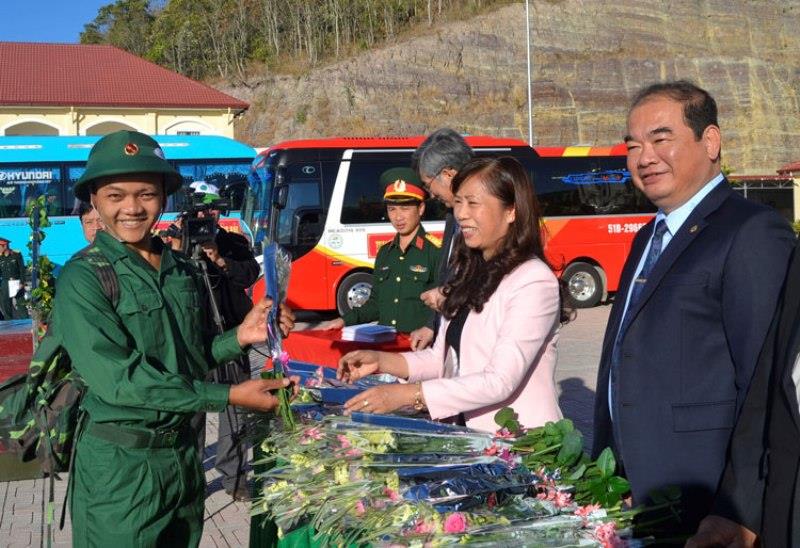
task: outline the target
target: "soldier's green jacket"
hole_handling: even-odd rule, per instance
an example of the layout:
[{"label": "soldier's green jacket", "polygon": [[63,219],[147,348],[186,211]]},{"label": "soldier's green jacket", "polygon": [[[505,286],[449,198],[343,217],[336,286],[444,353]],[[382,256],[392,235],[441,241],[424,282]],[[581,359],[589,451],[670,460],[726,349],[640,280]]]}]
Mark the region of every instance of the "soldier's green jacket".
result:
[{"label": "soldier's green jacket", "polygon": [[[242,354],[234,329],[212,338],[206,331],[204,296],[200,292],[194,268],[182,255],[174,253],[155,238],[153,243],[161,249],[161,263],[158,272],[137,254],[105,232],[98,232],[95,243],[112,265],[119,284],[119,300],[115,308],[104,293],[93,266],[85,259],[74,259],[67,263],[58,277],[53,319],[76,372],[88,386],[82,405],[90,417],[79,434],[72,477],[71,510],[74,547],[103,546],[125,547],[198,546],[202,533],[205,483],[196,448],[196,436],[187,425],[194,411],[222,411],[228,403],[229,386],[203,382],[210,365],[234,359]],[[134,446],[120,438],[119,432],[180,432],[167,446]],[[97,425],[106,429],[105,438],[97,433]]]},{"label": "soldier's green jacket", "polygon": [[158,238],[153,243],[162,249],[161,266],[158,272],[136,253],[104,232],[98,232],[95,244],[112,264],[118,280],[120,295],[116,310],[105,295],[92,266],[84,260],[72,260],[64,266],[58,278],[54,309],[54,320],[64,336],[64,344],[75,370],[88,387],[83,406],[94,422],[113,421],[146,428],[177,427],[197,411],[222,411],[227,404],[229,387],[204,381],[210,363],[223,363],[242,354],[234,329],[212,338],[207,333],[203,313],[205,305],[196,280],[194,267],[182,256],[162,245]]},{"label": "soldier's green jacket", "polygon": [[417,233],[404,252],[399,246],[399,234],[390,242],[382,246],[377,253],[373,275],[373,284],[370,297],[363,306],[356,308],[342,316],[346,325],[350,325],[369,322],[377,320],[379,324],[393,326],[400,332],[410,332],[426,324],[431,310],[419,299],[421,293],[436,286],[441,243],[437,238],[426,233],[421,224]]}]

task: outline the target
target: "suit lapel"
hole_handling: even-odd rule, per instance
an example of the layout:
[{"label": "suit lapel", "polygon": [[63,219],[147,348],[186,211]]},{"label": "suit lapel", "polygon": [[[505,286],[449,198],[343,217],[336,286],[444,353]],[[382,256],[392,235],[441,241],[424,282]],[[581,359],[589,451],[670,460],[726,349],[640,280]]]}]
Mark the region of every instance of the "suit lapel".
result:
[{"label": "suit lapel", "polygon": [[725,179],[698,204],[671,240],[659,258],[650,274],[638,300],[629,311],[632,321],[659,285],[665,275],[685,250],[703,230],[707,225],[706,217],[718,209],[723,202],[730,197],[733,192]]},{"label": "suit lapel", "polygon": [[607,327],[607,332],[603,352],[610,357],[610,351],[619,330],[626,301],[635,272],[649,240],[652,234],[655,220],[655,218],[639,230],[634,240],[630,251],[625,263],[622,271],[618,288]]}]

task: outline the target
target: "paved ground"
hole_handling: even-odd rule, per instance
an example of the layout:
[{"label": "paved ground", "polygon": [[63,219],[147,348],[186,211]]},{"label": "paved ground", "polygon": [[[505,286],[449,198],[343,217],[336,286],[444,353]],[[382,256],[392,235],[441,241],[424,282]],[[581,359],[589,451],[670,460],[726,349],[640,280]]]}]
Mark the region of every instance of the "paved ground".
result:
[{"label": "paved ground", "polygon": [[[591,443],[592,409],[601,342],[610,306],[602,306],[595,309],[580,311],[576,320],[563,328],[559,344],[559,362],[556,374],[560,396],[560,404],[565,415],[573,420],[586,437],[587,444]],[[217,415],[212,415],[207,422],[207,446],[204,463],[208,485],[207,491],[204,534],[201,547],[229,546],[247,546],[249,537],[249,509],[247,504],[234,502],[224,493],[213,465],[217,434]],[[0,483],[0,546],[17,547],[42,545],[43,488],[47,485],[43,479]],[[64,531],[57,531],[54,537],[54,546],[70,546],[71,534],[68,520]],[[66,481],[58,481],[56,485],[56,516],[60,514]]]}]

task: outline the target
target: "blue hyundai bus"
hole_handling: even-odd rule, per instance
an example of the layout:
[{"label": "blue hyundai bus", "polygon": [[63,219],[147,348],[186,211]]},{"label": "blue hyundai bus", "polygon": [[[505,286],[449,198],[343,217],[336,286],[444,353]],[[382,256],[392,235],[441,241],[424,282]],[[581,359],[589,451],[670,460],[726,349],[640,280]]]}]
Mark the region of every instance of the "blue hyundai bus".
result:
[{"label": "blue hyundai bus", "polygon": [[[45,229],[46,236],[40,252],[47,255],[55,265],[63,265],[69,257],[86,245],[77,215],[78,203],[72,192],[74,185],[84,171],[89,152],[100,136],[0,136],[0,236],[10,240],[12,249],[22,252],[26,262],[30,260],[27,244],[31,234],[25,210],[31,199],[45,194],[51,227]],[[231,202],[231,215],[220,222],[225,228],[244,232],[249,236],[249,229],[238,222],[241,198],[247,185],[247,178],[256,152],[252,147],[222,136],[153,135],[164,151],[165,156],[183,176],[185,189],[193,182],[205,181],[218,187]],[[186,205],[187,193],[175,193],[168,201],[162,224],[168,224]]]}]

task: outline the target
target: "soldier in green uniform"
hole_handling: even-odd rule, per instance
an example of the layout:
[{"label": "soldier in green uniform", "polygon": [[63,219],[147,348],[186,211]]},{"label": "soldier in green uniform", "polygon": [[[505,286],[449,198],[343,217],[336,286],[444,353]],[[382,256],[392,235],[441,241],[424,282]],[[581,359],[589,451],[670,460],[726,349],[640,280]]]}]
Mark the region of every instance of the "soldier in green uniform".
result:
[{"label": "soldier in green uniform", "polygon": [[[8,320],[26,317],[21,297],[24,293],[23,281],[25,276],[24,262],[21,254],[9,248],[10,240],[0,237],[0,320]],[[17,286],[10,289],[9,282],[12,282],[12,286]],[[14,302],[15,298],[19,299],[16,306]],[[15,294],[10,294],[13,289]]]},{"label": "soldier in green uniform", "polygon": [[322,325],[322,329],[336,329],[344,326],[376,321],[380,324],[395,327],[398,331],[408,333],[426,324],[430,311],[420,299],[420,293],[437,286],[436,281],[441,242],[435,236],[426,233],[421,224],[421,219],[424,213],[426,194],[415,172],[408,168],[391,168],[380,176],[380,184],[385,187],[384,199],[389,219],[397,233],[393,240],[381,246],[376,257],[373,275],[373,285],[369,299],[360,307],[354,308],[343,316]]},{"label": "soldier in green uniform", "polygon": [[[270,390],[287,385],[288,381],[249,380],[233,386],[204,382],[209,368],[240,356],[249,345],[266,339],[266,315],[272,304],[267,298],[256,304],[240,325],[218,336],[210,336],[204,316],[204,303],[195,266],[184,255],[172,251],[150,233],[169,196],[181,186],[181,177],[166,160],[156,140],[138,132],[119,131],[100,138],[91,151],[86,171],[73,189],[79,199],[91,202],[105,224],[105,230],[97,233],[94,244],[112,265],[120,291],[115,305],[105,294],[93,265],[78,255],[67,263],[59,275],[51,327],[60,333],[74,370],[88,386],[81,406],[86,415],[79,430],[71,477],[71,513],[74,546],[154,547],[159,546],[198,546],[202,534],[205,482],[189,420],[197,411],[221,412],[228,404],[266,411],[278,404]],[[291,328],[290,312],[282,318],[284,332]]]}]

